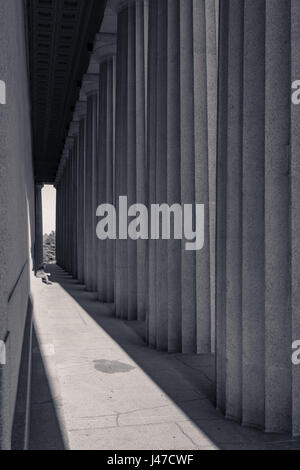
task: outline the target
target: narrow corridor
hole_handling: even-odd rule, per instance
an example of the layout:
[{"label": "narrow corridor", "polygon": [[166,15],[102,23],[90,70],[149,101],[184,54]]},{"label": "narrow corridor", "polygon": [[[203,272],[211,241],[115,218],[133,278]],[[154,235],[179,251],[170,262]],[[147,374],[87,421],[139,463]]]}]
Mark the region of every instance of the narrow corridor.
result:
[{"label": "narrow corridor", "polygon": [[255,430],[247,429],[225,419],[214,407],[214,356],[200,356],[169,354],[148,349],[143,341],[141,324],[117,320],[113,315],[113,305],[97,303],[95,296],[57,266],[48,266],[46,271],[51,273],[52,285],[48,286],[35,278],[33,287],[34,297],[36,342],[33,351],[33,363],[30,449],[102,449],[106,450],[175,449],[179,450],[212,449],[254,449],[291,448],[300,449],[300,443],[285,435],[267,435]]}]

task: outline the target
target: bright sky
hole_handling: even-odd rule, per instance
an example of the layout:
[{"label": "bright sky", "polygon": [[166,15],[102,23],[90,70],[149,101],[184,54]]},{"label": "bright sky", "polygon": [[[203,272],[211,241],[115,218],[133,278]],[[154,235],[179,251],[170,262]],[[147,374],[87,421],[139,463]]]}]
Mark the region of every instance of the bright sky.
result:
[{"label": "bright sky", "polygon": [[43,215],[43,230],[44,234],[49,234],[53,231],[55,231],[56,221],[56,191],[53,186],[45,185],[42,191]]}]

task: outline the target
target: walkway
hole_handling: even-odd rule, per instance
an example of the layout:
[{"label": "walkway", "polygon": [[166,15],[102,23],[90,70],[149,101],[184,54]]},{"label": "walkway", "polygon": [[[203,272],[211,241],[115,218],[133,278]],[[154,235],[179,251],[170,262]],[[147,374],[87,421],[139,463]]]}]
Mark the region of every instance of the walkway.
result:
[{"label": "walkway", "polygon": [[93,294],[87,293],[81,285],[58,267],[52,266],[47,268],[53,282],[51,286],[43,285],[40,280],[34,279],[33,293],[35,310],[35,329],[36,335],[33,360],[33,382],[30,449],[60,449],[87,450],[91,449],[122,450],[148,449],[152,450],[239,449],[300,449],[300,442],[293,441],[289,436],[275,435],[266,435],[258,431],[244,428],[235,423],[225,420],[212,404],[214,399],[213,368],[213,356],[187,356],[167,354],[148,349],[143,342],[141,325],[118,320],[113,317],[113,306],[100,304]]}]

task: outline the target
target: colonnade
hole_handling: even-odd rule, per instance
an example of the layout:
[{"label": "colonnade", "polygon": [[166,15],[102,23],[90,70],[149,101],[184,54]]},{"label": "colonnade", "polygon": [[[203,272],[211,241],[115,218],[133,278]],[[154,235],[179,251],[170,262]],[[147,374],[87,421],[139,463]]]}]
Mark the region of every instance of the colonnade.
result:
[{"label": "colonnade", "polygon": [[[216,9],[215,2],[179,1],[172,2],[158,1],[151,4],[149,19],[148,124],[148,166],[149,204],[205,204],[205,248],[198,252],[187,252],[181,240],[150,240],[149,245],[149,297],[148,320],[149,343],[153,346],[173,352],[181,351],[185,353],[206,353],[211,351],[211,321],[210,268],[213,263],[210,250],[210,224],[214,222],[209,210],[209,181],[215,158],[216,114],[217,110],[216,105],[215,90],[208,86],[208,75],[217,87]],[[209,149],[209,136],[212,145]]]},{"label": "colonnade", "polygon": [[[146,0],[124,1],[110,0],[102,28],[97,36],[89,69],[83,79],[81,93],[70,129],[57,177],[58,211],[57,255],[58,263],[82,281],[90,292],[97,292],[99,301],[115,303],[116,316],[124,320],[137,320],[145,322],[145,330],[149,345],[161,350],[186,353],[211,352],[214,342],[211,328],[214,318],[211,290],[211,269],[214,263],[211,237],[214,232],[214,190],[216,146],[217,1]],[[187,252],[182,240],[132,240],[125,236],[121,239],[100,241],[96,236],[96,209],[101,203],[114,204],[118,213],[119,196],[127,196],[129,207],[134,204],[201,204],[205,204],[205,247],[199,252]]]},{"label": "colonnade", "polygon": [[[85,284],[87,289],[98,293],[99,301],[115,302],[116,316],[124,320],[144,321],[148,346],[171,352],[208,353],[214,350],[216,330],[217,406],[231,419],[267,430],[300,433],[300,371],[291,362],[292,341],[300,339],[299,305],[300,267],[298,232],[300,228],[300,194],[298,152],[300,145],[298,108],[291,104],[291,82],[300,78],[299,47],[300,6],[298,0],[222,0],[219,11],[217,0],[110,0],[108,8],[111,28],[98,36],[89,71],[85,77],[74,117],[75,126],[71,126],[57,178],[57,262]],[[205,246],[200,252],[186,251],[182,240],[129,240],[125,235],[124,239],[101,241],[96,238],[96,207],[103,202],[118,205],[119,196],[128,196],[128,204],[205,204]],[[101,35],[106,41],[114,39],[115,48],[101,55]],[[219,53],[219,93],[217,85],[217,61]],[[219,110],[217,135],[217,105]],[[216,328],[214,309],[216,298]],[[217,252],[215,274],[215,245]],[[112,19],[117,14],[117,25]],[[216,152],[218,157],[216,178]]]}]

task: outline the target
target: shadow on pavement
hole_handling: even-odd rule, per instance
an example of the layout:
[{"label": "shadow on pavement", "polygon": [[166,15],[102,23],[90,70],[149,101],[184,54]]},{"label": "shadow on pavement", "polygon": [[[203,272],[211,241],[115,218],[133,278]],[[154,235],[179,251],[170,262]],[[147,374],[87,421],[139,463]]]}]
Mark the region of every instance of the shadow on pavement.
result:
[{"label": "shadow on pavement", "polygon": [[[90,316],[134,361],[171,399],[202,432],[220,449],[249,450],[278,449],[300,449],[300,442],[288,435],[274,434],[266,434],[259,430],[243,427],[239,424],[226,419],[220,412],[215,409],[215,360],[213,355],[192,355],[170,354],[150,349],[145,343],[145,325],[137,322],[127,322],[114,318],[114,305],[98,303],[95,294],[87,292],[84,287],[70,275],[57,266],[50,265],[46,268],[51,274],[50,280],[54,283],[58,283]],[[108,370],[108,374],[114,372],[113,368],[117,366],[119,373],[124,365],[120,364],[109,364],[101,358],[97,358],[96,365],[100,370]],[[57,419],[53,420],[53,428],[57,423]],[[62,440],[56,444],[62,447]]]}]

